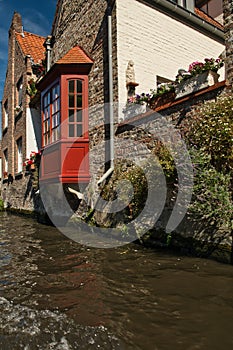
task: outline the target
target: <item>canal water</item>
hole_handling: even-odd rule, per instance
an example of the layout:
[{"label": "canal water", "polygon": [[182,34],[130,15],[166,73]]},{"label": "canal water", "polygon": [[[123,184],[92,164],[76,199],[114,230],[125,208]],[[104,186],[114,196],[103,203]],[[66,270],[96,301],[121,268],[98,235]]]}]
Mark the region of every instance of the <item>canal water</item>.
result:
[{"label": "canal water", "polygon": [[176,350],[212,350],[233,349],[233,266],[223,264],[213,261],[179,255],[170,252],[148,249],[133,243],[119,248],[99,249],[82,246],[66,238],[55,228],[38,224],[32,219],[1,213],[0,218],[0,350],[32,349],[49,350],[77,349]]}]

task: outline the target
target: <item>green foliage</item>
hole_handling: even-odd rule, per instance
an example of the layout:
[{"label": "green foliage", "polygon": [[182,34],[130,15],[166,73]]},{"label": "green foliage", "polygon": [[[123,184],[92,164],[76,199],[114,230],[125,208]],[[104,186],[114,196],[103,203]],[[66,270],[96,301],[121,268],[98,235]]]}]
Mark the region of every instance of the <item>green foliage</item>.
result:
[{"label": "green foliage", "polygon": [[215,169],[211,162],[211,157],[203,152],[195,150],[190,151],[194,167],[194,177],[193,200],[190,206],[189,210],[195,219],[199,220],[201,219],[205,226],[213,230],[231,231],[232,227],[232,223],[233,203],[230,188],[231,178],[229,174],[225,174]]},{"label": "green foliage", "polygon": [[28,83],[27,91],[28,95],[32,98],[36,95],[37,91],[36,84],[34,80],[35,79],[30,79]]},{"label": "green foliage", "polygon": [[119,181],[124,180],[129,180],[121,184],[121,191],[123,195],[120,200],[124,200],[124,193],[126,202],[128,197],[127,195],[132,185],[134,193],[132,201],[128,204],[128,215],[134,218],[138,216],[142,209],[147,198],[147,181],[143,169],[138,166],[128,162],[119,162],[115,164],[114,173],[108,183],[104,187],[102,191],[102,195],[105,200],[113,200],[117,198],[117,186]]},{"label": "green foliage", "polygon": [[233,172],[233,95],[219,97],[216,102],[207,103],[203,105],[197,115],[193,118],[192,123],[186,136],[188,144],[192,147],[200,150],[204,153],[209,155],[211,164],[219,171],[226,172]]},{"label": "green foliage", "polygon": [[164,172],[164,174],[166,178],[168,181],[173,180],[175,180],[177,177],[176,169],[173,158],[170,152],[167,147],[162,144],[162,142],[158,141],[157,141],[153,150],[153,152],[158,159],[161,166]]},{"label": "green foliage", "polygon": [[2,199],[0,197],[0,211],[3,211],[4,209],[4,203]]}]

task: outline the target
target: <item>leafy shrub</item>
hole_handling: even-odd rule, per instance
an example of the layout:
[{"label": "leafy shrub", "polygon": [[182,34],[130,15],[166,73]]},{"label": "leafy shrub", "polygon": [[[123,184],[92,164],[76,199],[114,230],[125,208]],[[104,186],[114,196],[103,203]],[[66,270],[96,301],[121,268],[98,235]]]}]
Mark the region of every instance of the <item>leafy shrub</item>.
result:
[{"label": "leafy shrub", "polygon": [[203,104],[198,113],[191,122],[190,128],[186,135],[187,144],[193,148],[201,150],[204,153],[210,155],[210,163],[219,171],[225,173],[233,173],[233,95],[223,96],[218,98],[216,102],[210,102]]},{"label": "leafy shrub", "polygon": [[210,162],[212,158],[201,151],[193,150],[190,152],[194,168],[194,178],[193,199],[189,209],[190,212],[195,219],[199,220],[201,219],[205,226],[213,230],[221,230],[230,232],[232,228],[232,223],[233,203],[230,188],[230,184],[231,178],[229,174],[225,174],[216,170]]}]

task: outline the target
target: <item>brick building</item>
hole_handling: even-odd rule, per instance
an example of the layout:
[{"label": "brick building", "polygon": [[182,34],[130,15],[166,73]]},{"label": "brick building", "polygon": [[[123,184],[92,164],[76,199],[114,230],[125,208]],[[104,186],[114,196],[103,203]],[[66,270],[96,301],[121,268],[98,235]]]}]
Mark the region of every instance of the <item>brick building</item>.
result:
[{"label": "brick building", "polygon": [[[43,125],[43,129],[49,126],[49,130],[41,129],[41,110],[45,113],[43,100],[41,100],[42,108],[38,99],[31,99],[33,92],[33,79],[37,80],[43,67],[42,62],[46,55],[47,61],[47,72],[38,86],[43,97],[47,90],[58,84],[58,78],[72,73],[72,69],[78,74],[77,65],[83,64],[73,53],[76,48],[92,61],[92,66],[86,73],[88,88],[85,107],[92,107],[117,100],[121,106],[125,104],[130,93],[149,92],[161,83],[174,80],[179,68],[188,69],[189,64],[196,60],[202,60],[206,57],[217,57],[225,54],[225,45],[222,2],[225,7],[225,15],[229,12],[230,1],[208,0],[114,0],[91,0],[87,1],[79,0],[58,0],[57,7],[51,33],[45,43],[45,38],[23,31],[21,17],[15,12],[9,32],[9,55],[7,75],[2,103],[3,112],[2,129],[3,172],[10,173],[14,176],[22,172],[22,161],[29,157],[31,151],[40,149],[43,138],[47,137],[49,145],[55,141],[53,134],[59,132],[59,125],[64,118],[66,113],[63,101],[60,101],[64,109],[56,112],[56,119],[52,112]],[[92,128],[104,121],[103,114],[94,113],[89,120],[89,128]],[[85,120],[71,122],[70,128],[80,128]],[[118,120],[124,118],[121,107],[116,116]],[[227,54],[230,55],[230,39],[227,35]],[[220,80],[225,80],[225,72],[223,68],[220,73]],[[61,67],[66,66],[66,72],[61,73]],[[232,68],[227,67],[229,76]],[[64,84],[63,97],[67,88]],[[63,60],[68,54],[69,60]],[[229,23],[229,15],[225,22]]]},{"label": "brick building", "polygon": [[[54,39],[52,54],[52,64],[77,44],[82,46],[93,58],[94,64],[89,76],[89,106],[109,101],[109,60],[108,53],[109,39],[108,20],[111,16],[111,31],[113,74],[113,100],[125,105],[129,88],[126,75],[128,64],[133,63],[135,84],[137,82],[136,93],[147,92],[156,88],[158,84],[168,81],[174,81],[176,75],[179,68],[188,69],[189,64],[197,60],[202,60],[206,57],[217,57],[223,53],[225,49],[224,35],[222,13],[223,15],[222,1],[216,0],[203,1],[199,0],[168,0],[162,1],[152,0],[123,0],[110,1],[100,0],[79,1],[58,0],[57,10],[52,29],[52,35]],[[224,71],[222,71],[220,79],[225,80]]]},{"label": "brick building", "polygon": [[40,140],[41,136],[40,119],[40,110],[33,107],[29,104],[33,93],[33,83],[38,77],[43,69],[42,62],[44,55],[44,49],[43,45],[45,38],[40,36],[23,31],[21,16],[16,12],[13,17],[11,26],[9,30],[9,43],[8,64],[3,96],[2,101],[2,135],[3,173],[6,178],[9,174],[16,175],[22,173],[23,169],[23,161],[29,157],[31,151],[37,151],[41,146]]}]

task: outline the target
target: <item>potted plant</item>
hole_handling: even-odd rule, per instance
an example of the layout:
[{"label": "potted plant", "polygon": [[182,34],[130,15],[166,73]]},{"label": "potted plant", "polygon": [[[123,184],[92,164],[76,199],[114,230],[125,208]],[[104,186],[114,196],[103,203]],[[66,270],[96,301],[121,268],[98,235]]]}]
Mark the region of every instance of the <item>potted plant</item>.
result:
[{"label": "potted plant", "polygon": [[25,162],[23,164],[26,168],[27,171],[34,170],[35,170],[39,165],[40,160],[41,154],[40,150],[39,152],[32,151],[30,154],[30,158],[25,160]]},{"label": "potted plant", "polygon": [[175,87],[173,83],[163,83],[159,85],[158,86],[156,90],[152,90],[152,96],[150,100],[150,108],[154,109],[160,107],[165,104],[170,103],[174,100],[176,95],[175,92]]},{"label": "potted plant", "polygon": [[219,76],[218,71],[224,64],[222,58],[213,59],[215,58],[205,58],[203,62],[195,61],[189,65],[188,71],[183,70],[179,70],[179,74],[176,77],[176,97],[178,98],[207,87],[216,84],[218,81]]}]

